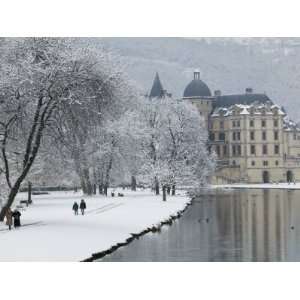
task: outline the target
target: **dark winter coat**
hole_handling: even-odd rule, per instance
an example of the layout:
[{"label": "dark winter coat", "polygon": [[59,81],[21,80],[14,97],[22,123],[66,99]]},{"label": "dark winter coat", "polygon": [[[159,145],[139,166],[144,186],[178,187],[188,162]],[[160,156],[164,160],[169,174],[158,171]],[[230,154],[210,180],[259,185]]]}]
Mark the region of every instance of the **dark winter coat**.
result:
[{"label": "dark winter coat", "polygon": [[71,208],[75,211],[77,211],[79,207],[76,201],[73,205],[73,208]]},{"label": "dark winter coat", "polygon": [[20,217],[21,217],[21,213],[17,210],[15,210],[12,214],[13,219],[14,217],[14,227],[18,227],[21,226]]},{"label": "dark winter coat", "polygon": [[80,205],[80,209],[86,209],[86,203],[83,201],[81,201]]}]

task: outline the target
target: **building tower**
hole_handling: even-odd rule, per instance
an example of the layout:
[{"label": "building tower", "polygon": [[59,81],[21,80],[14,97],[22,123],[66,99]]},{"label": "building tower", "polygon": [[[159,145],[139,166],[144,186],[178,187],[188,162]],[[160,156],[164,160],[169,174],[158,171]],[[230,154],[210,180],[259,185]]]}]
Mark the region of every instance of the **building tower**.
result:
[{"label": "building tower", "polygon": [[210,90],[206,84],[200,79],[200,71],[195,69],[194,74],[194,78],[186,87],[184,91],[183,98],[183,100],[187,100],[191,102],[192,104],[196,106],[200,114],[204,119],[207,130],[209,128],[208,124],[209,120],[209,117],[212,111],[213,107],[213,102],[215,98],[216,97],[213,97]]},{"label": "building tower", "polygon": [[161,83],[158,72],[156,72],[156,73],[151,90],[149,96],[150,100],[152,98],[162,98],[164,96],[164,92],[165,92]]}]

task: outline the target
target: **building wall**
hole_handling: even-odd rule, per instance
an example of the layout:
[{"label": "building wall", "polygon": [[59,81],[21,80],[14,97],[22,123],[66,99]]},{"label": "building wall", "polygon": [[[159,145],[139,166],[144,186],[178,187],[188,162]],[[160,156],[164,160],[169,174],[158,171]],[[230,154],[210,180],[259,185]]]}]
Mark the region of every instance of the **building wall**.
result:
[{"label": "building wall", "polygon": [[215,97],[194,97],[192,98],[184,98],[185,102],[186,100],[189,101],[191,103],[198,109],[199,113],[204,119],[205,124],[207,129],[208,129],[209,123],[209,117],[211,113],[213,108],[212,106],[214,98]]},{"label": "building wall", "polygon": [[[221,114],[208,116],[210,137],[210,149],[218,155],[218,168],[216,174],[217,177],[224,179],[226,176],[230,180],[235,180],[238,175],[239,181],[253,183],[260,183],[264,181],[275,182],[280,182],[290,180],[300,181],[300,133],[290,132],[285,129],[284,118],[285,115],[281,113],[275,108],[266,111],[262,109],[261,113],[247,113],[237,104],[233,109],[231,115]],[[239,168],[239,175],[234,168],[237,165]],[[292,175],[288,177],[286,173],[290,171]],[[201,105],[198,109],[202,109]]]}]

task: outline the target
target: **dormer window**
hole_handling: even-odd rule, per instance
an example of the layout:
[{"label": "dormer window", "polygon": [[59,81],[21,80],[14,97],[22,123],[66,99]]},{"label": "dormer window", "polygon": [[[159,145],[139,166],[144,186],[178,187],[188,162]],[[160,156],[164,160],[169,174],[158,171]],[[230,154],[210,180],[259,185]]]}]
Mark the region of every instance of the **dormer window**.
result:
[{"label": "dormer window", "polygon": [[195,70],[194,73],[194,79],[196,80],[200,80],[200,71],[199,70]]}]

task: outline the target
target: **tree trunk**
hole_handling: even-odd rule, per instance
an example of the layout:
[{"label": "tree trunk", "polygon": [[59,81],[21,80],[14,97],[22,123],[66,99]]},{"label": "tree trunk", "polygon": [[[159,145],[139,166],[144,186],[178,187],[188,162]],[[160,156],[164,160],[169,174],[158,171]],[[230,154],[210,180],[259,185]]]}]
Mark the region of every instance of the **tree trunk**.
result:
[{"label": "tree trunk", "polygon": [[83,194],[87,194],[87,189],[86,184],[84,178],[80,178],[80,183],[82,190]]},{"label": "tree trunk", "polygon": [[98,189],[99,187],[99,194],[102,195],[103,193],[103,185],[101,184],[100,183]]},{"label": "tree trunk", "polygon": [[[6,205],[1,209],[0,216],[0,222],[4,220],[6,209],[11,207],[23,181],[26,177],[35,159],[39,149],[44,128],[46,123],[45,123],[51,115],[52,111],[52,107],[46,116],[47,112],[48,104],[47,107],[43,112],[40,121],[40,125],[36,132],[36,136],[33,143],[32,136],[28,142],[26,153],[24,159],[23,166],[23,170],[21,174],[18,178],[15,183],[12,187],[10,191]],[[35,134],[36,128],[35,123],[32,129]]]},{"label": "tree trunk", "polygon": [[[30,168],[31,167],[28,167],[17,180],[16,182],[10,191],[9,195],[8,196],[8,200],[6,204],[2,209],[0,213],[0,222],[4,220],[5,215],[7,207],[8,208],[10,208],[18,192],[21,185],[21,184],[25,178]],[[33,162],[34,158],[32,158],[32,160],[31,165]]]},{"label": "tree trunk", "polygon": [[84,168],[83,170],[83,174],[84,178],[83,179],[85,183],[86,193],[88,195],[92,195],[93,191],[93,187],[90,181],[89,170],[88,168]]},{"label": "tree trunk", "polygon": [[96,195],[97,187],[95,183],[93,186],[93,194]]},{"label": "tree trunk", "polygon": [[132,176],[131,179],[131,189],[132,191],[136,191],[136,180],[135,176]]},{"label": "tree trunk", "polygon": [[165,185],[162,187],[163,195],[163,201],[166,201],[167,199],[167,193],[166,192],[167,188]]},{"label": "tree trunk", "polygon": [[168,184],[167,189],[167,194],[170,195],[171,189],[171,188]]},{"label": "tree trunk", "polygon": [[108,185],[105,185],[104,188],[104,193],[106,197],[108,193]]},{"label": "tree trunk", "polygon": [[172,196],[175,196],[176,190],[176,186],[174,185],[176,184],[172,185]]},{"label": "tree trunk", "polygon": [[155,194],[158,195],[160,194],[159,187],[159,183],[157,177],[155,177]]},{"label": "tree trunk", "polygon": [[27,202],[28,204],[32,204],[32,196],[31,198],[32,194],[32,186],[31,182],[28,182],[28,198]]}]

